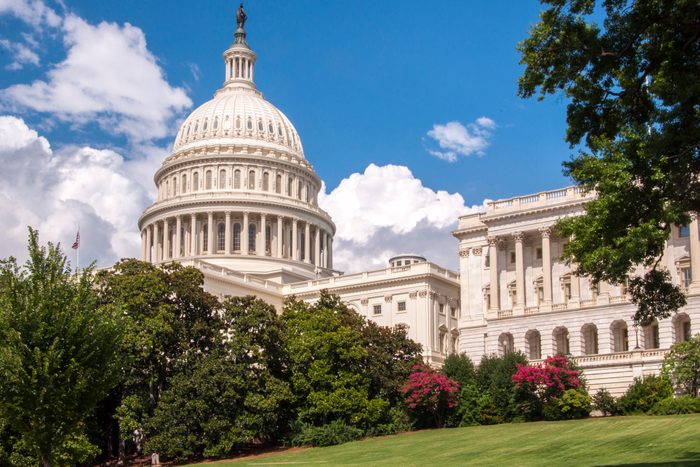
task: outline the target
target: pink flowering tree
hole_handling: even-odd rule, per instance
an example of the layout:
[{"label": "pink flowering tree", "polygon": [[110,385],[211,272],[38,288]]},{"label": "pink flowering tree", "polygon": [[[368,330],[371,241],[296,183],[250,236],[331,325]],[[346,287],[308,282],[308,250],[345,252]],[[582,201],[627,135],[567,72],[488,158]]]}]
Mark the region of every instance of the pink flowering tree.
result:
[{"label": "pink flowering tree", "polygon": [[459,388],[459,384],[441,372],[424,365],[415,365],[408,381],[401,389],[406,406],[411,414],[424,426],[431,426],[442,427],[450,410],[454,409],[457,405],[457,395]]},{"label": "pink flowering tree", "polygon": [[516,386],[516,398],[525,418],[532,420],[543,419],[544,406],[560,399],[566,390],[580,388],[582,383],[578,369],[572,368],[571,362],[563,355],[549,356],[541,365],[525,365],[517,364],[517,369],[512,379]]}]

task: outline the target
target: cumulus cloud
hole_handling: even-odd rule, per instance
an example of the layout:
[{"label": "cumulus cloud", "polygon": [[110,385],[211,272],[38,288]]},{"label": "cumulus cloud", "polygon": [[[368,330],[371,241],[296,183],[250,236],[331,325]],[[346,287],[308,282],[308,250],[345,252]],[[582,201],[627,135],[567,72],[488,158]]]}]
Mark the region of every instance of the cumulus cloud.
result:
[{"label": "cumulus cloud", "polygon": [[39,28],[43,26],[58,27],[61,22],[61,18],[53,9],[49,7],[41,0],[0,0],[0,14],[9,14],[16,17],[35,28]]},{"label": "cumulus cloud", "polygon": [[13,61],[6,66],[7,69],[12,70],[18,70],[29,64],[37,66],[39,63],[39,55],[26,45],[18,42],[12,42],[6,39],[0,39],[0,46],[7,51],[13,57]]},{"label": "cumulus cloud", "polygon": [[143,159],[127,160],[114,151],[87,147],[73,147],[54,152],[46,139],[27,126],[23,120],[12,116],[0,116],[0,165],[4,168],[0,173],[0,228],[3,233],[3,240],[0,244],[0,258],[14,255],[23,261],[26,248],[27,225],[38,228],[42,241],[61,242],[65,248],[70,247],[79,225],[81,233],[81,262],[97,260],[99,265],[108,266],[120,258],[138,255],[140,243],[136,221],[149,200],[148,190],[132,177],[133,164],[143,163]]},{"label": "cumulus cloud", "polygon": [[474,123],[467,124],[466,126],[456,120],[445,124],[434,124],[432,130],[428,131],[427,135],[439,146],[439,149],[427,149],[430,154],[443,160],[450,162],[454,162],[458,160],[459,156],[483,155],[485,150],[490,144],[490,140],[492,135],[492,131],[496,126],[495,121],[487,117],[483,116],[476,119]]},{"label": "cumulus cloud", "polygon": [[[143,31],[127,23],[121,26],[114,23],[102,22],[95,26],[74,15],[68,15],[63,19],[61,26],[67,53],[65,60],[50,69],[45,80],[37,80],[29,84],[17,84],[0,91],[0,101],[6,110],[18,111],[27,109],[54,114],[60,120],[76,124],[97,121],[104,130],[112,134],[125,135],[132,141],[138,143],[166,136],[171,132],[173,119],[180,112],[193,104],[183,88],[170,86],[155,58],[148,49]],[[8,2],[16,7],[9,11],[24,19],[25,9],[37,2]]]},{"label": "cumulus cloud", "polygon": [[319,205],[332,216],[337,228],[334,240],[334,268],[351,272],[385,267],[390,256],[402,253],[412,252],[426,256],[429,260],[450,268],[457,268],[456,241],[449,233],[456,227],[458,216],[481,207],[467,207],[461,195],[440,190],[436,191],[426,187],[404,166],[393,165],[379,166],[371,163],[363,173],[355,173],[346,178],[330,193],[323,191],[319,198]]}]

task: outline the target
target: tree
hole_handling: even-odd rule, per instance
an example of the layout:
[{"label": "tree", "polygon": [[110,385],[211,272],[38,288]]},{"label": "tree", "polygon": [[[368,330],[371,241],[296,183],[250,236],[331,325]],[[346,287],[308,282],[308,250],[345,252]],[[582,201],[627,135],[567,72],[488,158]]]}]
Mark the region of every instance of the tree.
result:
[{"label": "tree", "polygon": [[[540,98],[562,91],[568,100],[566,140],[573,146],[585,144],[588,149],[564,164],[564,172],[586,191],[595,191],[597,198],[587,203],[585,215],[562,221],[559,225],[561,235],[572,238],[565,248],[563,258],[574,264],[578,275],[589,275],[595,282],[606,281],[617,284],[626,282],[632,268],[640,263],[652,272],[632,278],[630,285],[631,298],[639,306],[634,320],[642,324],[666,317],[686,303],[683,293],[661,269],[659,261],[672,227],[689,223],[689,212],[700,212],[700,84],[697,79],[700,69],[700,4],[695,0],[604,0],[540,0],[548,6],[526,40],[519,45],[525,70],[519,81],[519,96],[528,97],[538,94]],[[602,26],[594,21],[603,16]]]},{"label": "tree", "polygon": [[527,359],[523,353],[519,352],[509,352],[502,356],[488,355],[483,356],[477,368],[476,377],[476,384],[481,394],[488,394],[498,411],[498,418],[502,421],[509,421],[522,415],[515,401],[515,384],[511,378],[517,370],[518,365],[527,365]]},{"label": "tree", "polygon": [[442,373],[424,365],[418,365],[410,375],[408,381],[401,390],[405,397],[405,404],[422,426],[443,427],[450,411],[457,406],[457,394],[459,390],[459,384]]},{"label": "tree", "polygon": [[700,389],[700,334],[693,336],[689,341],[679,342],[674,344],[664,359],[662,370],[664,374],[671,382],[675,388],[680,389],[684,393],[692,397],[697,397]]},{"label": "tree", "polygon": [[29,260],[20,268],[13,257],[0,263],[0,417],[15,431],[21,435],[21,444],[36,456],[45,467],[57,462],[74,464],[88,461],[96,452],[85,436],[85,420],[99,401],[120,380],[118,355],[121,337],[121,321],[113,309],[99,306],[93,283],[93,271],[90,266],[77,275],[73,275],[59,246],[49,243],[47,247],[39,247],[37,231],[29,229]]},{"label": "tree", "polygon": [[459,354],[451,354],[446,358],[442,368],[442,371],[445,375],[459,383],[460,387],[463,387],[470,384],[475,384],[476,380],[476,370],[472,360],[464,353]]},{"label": "tree", "polygon": [[105,307],[117,311],[123,315],[124,343],[122,356],[123,381],[114,397],[118,401],[117,414],[121,439],[120,456],[124,455],[127,448],[126,441],[130,439],[135,450],[139,451],[146,436],[146,426],[171,378],[184,368],[188,367],[204,355],[214,351],[222,340],[222,322],[218,310],[220,305],[216,297],[203,290],[203,274],[194,268],[172,263],[161,267],[132,259],[121,260],[109,270],[99,271],[96,281],[100,302]]}]

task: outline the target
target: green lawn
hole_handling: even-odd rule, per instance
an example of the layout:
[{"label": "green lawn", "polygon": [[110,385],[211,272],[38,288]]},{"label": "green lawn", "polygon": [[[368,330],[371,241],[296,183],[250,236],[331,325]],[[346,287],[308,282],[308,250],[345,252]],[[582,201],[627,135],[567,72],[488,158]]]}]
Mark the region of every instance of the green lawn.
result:
[{"label": "green lawn", "polygon": [[520,466],[527,465],[565,466],[578,465],[700,465],[700,414],[694,415],[658,417],[646,416],[603,418],[572,421],[527,423],[423,431],[399,435],[375,438],[333,447],[308,449],[245,460],[218,462],[216,466],[229,465],[237,467],[248,465],[395,465],[399,466],[488,465]]}]

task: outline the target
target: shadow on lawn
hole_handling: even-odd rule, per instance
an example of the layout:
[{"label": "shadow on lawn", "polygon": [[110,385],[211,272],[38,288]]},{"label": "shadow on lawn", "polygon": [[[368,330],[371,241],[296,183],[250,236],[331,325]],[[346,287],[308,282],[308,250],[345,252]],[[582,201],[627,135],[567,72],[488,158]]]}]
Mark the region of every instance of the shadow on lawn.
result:
[{"label": "shadow on lawn", "polygon": [[675,459],[664,462],[646,462],[636,463],[604,464],[598,467],[630,467],[637,466],[641,467],[682,466],[696,466],[700,465],[700,452],[687,452],[682,454],[681,454]]}]

